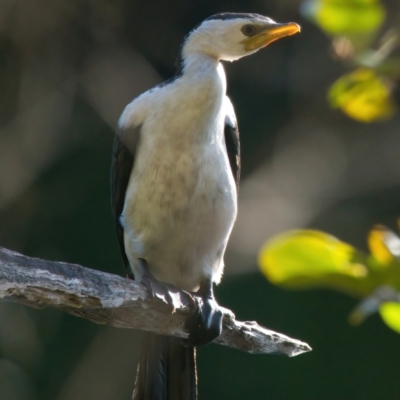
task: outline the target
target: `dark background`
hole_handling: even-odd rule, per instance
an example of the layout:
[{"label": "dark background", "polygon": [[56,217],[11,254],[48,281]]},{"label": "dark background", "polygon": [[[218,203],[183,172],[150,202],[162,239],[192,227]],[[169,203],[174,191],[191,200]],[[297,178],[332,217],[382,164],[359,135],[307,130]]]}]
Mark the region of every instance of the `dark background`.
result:
[{"label": "dark background", "polygon": [[[388,122],[365,125],[352,121],[339,112],[330,110],[326,100],[327,87],[347,69],[330,56],[330,40],[317,27],[301,18],[298,0],[245,1],[123,0],[36,0],[14,1],[0,0],[0,245],[34,256],[76,263],[122,275],[124,271],[111,218],[109,188],[109,167],[114,128],[124,106],[135,96],[173,74],[175,59],[182,39],[192,27],[210,15],[221,11],[258,12],[281,22],[292,21],[302,24],[302,34],[278,42],[257,54],[226,66],[230,96],[235,107],[241,132],[243,155],[243,179],[239,201],[239,215],[226,258],[226,275],[215,293],[220,303],[234,311],[238,319],[250,320],[310,343],[314,351],[293,359],[247,354],[212,344],[198,350],[199,399],[400,399],[399,362],[400,338],[375,316],[356,329],[347,325],[347,316],[357,301],[329,291],[287,292],[272,286],[256,269],[257,250],[266,239],[287,229],[310,227],[325,230],[363,249],[368,229],[377,222],[393,227],[400,212],[400,156],[399,114]],[[81,400],[131,399],[141,333],[98,326],[51,309],[38,311],[11,304],[0,304],[0,400]],[[389,25],[400,19],[398,1],[387,1]]]}]

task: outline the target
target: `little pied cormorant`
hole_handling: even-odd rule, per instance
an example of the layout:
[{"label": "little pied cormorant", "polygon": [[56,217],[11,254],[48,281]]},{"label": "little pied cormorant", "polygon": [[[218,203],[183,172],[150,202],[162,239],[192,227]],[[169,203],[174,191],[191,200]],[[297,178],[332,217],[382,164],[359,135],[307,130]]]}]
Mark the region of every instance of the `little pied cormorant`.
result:
[{"label": "little pied cormorant", "polygon": [[181,69],[175,78],[148,91],[133,100],[125,109],[120,118],[114,144],[112,166],[112,205],[121,250],[129,275],[147,285],[154,295],[168,296],[168,283],[202,298],[196,310],[185,325],[189,332],[189,338],[183,347],[180,339],[146,333],[143,342],[134,395],[135,400],[193,400],[197,396],[194,346],[207,343],[221,333],[222,315],[212,295],[212,283],[220,281],[224,266],[223,259],[225,250],[237,213],[237,195],[240,173],[240,151],[239,134],[233,106],[226,94],[226,77],[220,61],[232,61],[254,53],[277,39],[300,32],[299,26],[294,23],[279,24],[268,18],[257,14],[222,13],[210,17],[190,32],[181,49]]}]

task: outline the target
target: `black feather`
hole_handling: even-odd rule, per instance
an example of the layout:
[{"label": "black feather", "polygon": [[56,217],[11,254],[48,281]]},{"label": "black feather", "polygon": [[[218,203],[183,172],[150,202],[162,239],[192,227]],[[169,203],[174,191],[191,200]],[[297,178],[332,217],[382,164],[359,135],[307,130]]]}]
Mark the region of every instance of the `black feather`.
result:
[{"label": "black feather", "polygon": [[137,374],[133,400],[196,400],[197,396],[197,383],[195,353],[195,348],[191,347],[183,347],[179,338],[163,336],[148,332],[145,332],[143,340]]},{"label": "black feather", "polygon": [[223,12],[225,13],[221,13],[213,15],[206,19],[206,21],[209,20],[223,20],[242,19],[256,19],[258,20],[269,21],[270,19],[262,15],[254,13],[235,13]]},{"label": "black feather", "polygon": [[126,191],[134,163],[134,159],[139,140],[140,132],[140,127],[122,130],[124,129],[119,129],[115,136],[112,154],[111,173],[111,196],[112,210],[121,252],[129,277],[133,278],[133,274],[129,264],[125,250],[123,228],[120,221],[120,217],[122,213],[124,205]]},{"label": "black feather", "polygon": [[240,139],[238,125],[232,126],[226,123],[224,132],[225,138],[225,142],[227,150],[228,157],[233,175],[238,190],[239,187],[240,176],[241,168]]}]

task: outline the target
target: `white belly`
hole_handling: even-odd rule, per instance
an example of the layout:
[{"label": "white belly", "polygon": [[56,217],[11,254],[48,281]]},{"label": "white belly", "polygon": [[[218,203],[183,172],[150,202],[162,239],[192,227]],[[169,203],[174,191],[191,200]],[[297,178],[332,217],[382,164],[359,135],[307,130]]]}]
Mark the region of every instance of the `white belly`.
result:
[{"label": "white belly", "polygon": [[236,215],[236,189],[229,163],[223,147],[224,143],[215,143],[203,148],[203,154],[199,154],[195,149],[184,148],[180,149],[152,146],[154,150],[146,153],[145,166],[137,173],[132,175],[127,194],[127,199],[123,214],[123,222],[125,230],[125,247],[136,278],[141,279],[137,258],[147,259],[151,271],[159,281],[171,283],[185,290],[195,290],[205,278],[212,278],[215,282],[219,282],[223,269],[223,255]]}]

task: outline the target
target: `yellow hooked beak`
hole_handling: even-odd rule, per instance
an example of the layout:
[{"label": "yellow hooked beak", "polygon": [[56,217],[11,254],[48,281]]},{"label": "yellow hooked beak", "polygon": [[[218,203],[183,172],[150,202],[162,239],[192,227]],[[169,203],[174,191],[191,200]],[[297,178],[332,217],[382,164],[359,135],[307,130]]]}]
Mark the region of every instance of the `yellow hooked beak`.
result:
[{"label": "yellow hooked beak", "polygon": [[301,29],[299,25],[295,23],[291,22],[290,23],[276,24],[269,26],[264,30],[254,36],[245,39],[240,43],[243,43],[246,51],[250,51],[260,49],[281,38],[287,36],[292,35],[298,33]]}]

